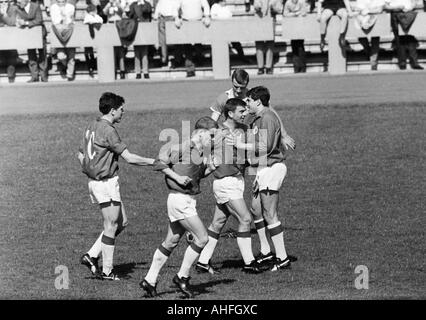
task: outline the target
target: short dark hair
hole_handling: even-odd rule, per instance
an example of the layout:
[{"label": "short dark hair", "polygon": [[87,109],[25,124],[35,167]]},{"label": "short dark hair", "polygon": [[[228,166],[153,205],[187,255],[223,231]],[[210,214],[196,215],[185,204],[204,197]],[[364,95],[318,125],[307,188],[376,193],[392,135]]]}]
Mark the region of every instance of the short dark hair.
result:
[{"label": "short dark hair", "polygon": [[112,110],[110,109],[115,109],[115,110],[121,107],[125,102],[124,98],[111,92],[107,92],[103,93],[99,100],[99,111],[103,114],[107,114]]},{"label": "short dark hair", "polygon": [[229,116],[229,112],[235,112],[236,108],[239,106],[245,107],[247,105],[245,101],[241,99],[237,98],[232,98],[227,100],[223,110],[223,113],[226,120]]},{"label": "short dark hair", "polygon": [[249,74],[243,69],[236,69],[232,74],[231,78],[232,82],[234,80],[236,80],[237,83],[242,84],[248,84],[249,80]]},{"label": "short dark hair", "polygon": [[215,128],[217,129],[218,127],[218,123],[208,116],[205,116],[201,118],[197,120],[197,121],[195,124],[195,130],[200,129],[205,129],[209,130]]},{"label": "short dark hair", "polygon": [[86,12],[91,13],[89,12],[97,11],[97,9],[95,5],[91,3],[87,5]]},{"label": "short dark hair", "polygon": [[258,86],[251,89],[247,92],[247,97],[249,97],[253,99],[254,100],[260,100],[263,106],[269,107],[270,96],[270,92],[269,91],[266,87],[262,86]]}]

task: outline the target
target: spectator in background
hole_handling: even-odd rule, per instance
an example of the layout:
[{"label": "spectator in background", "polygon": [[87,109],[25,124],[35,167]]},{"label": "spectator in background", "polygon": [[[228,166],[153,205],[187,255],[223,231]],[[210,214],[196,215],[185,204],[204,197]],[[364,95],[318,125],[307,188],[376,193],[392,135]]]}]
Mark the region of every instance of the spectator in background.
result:
[{"label": "spectator in background", "polygon": [[340,30],[339,43],[342,48],[346,47],[345,33],[347,29],[348,21],[348,16],[352,16],[352,10],[350,5],[349,0],[318,0],[318,8],[317,19],[320,23],[320,34],[321,38],[320,43],[320,48],[322,52],[325,46],[325,38],[327,26],[328,22],[333,15],[337,15],[341,19]]},{"label": "spectator in background", "polygon": [[[119,0],[110,0],[106,5],[103,10],[104,13],[107,17],[107,23],[114,23],[117,21],[121,20],[124,13],[124,10]],[[119,47],[114,47],[114,51],[116,59],[116,63],[119,69],[120,79],[125,79],[126,70],[125,69],[125,58],[127,51],[126,47],[121,46]]]},{"label": "spectator in background", "polygon": [[[306,72],[306,55],[304,47],[304,39],[291,39],[291,44],[293,56],[292,60],[293,60],[294,73]],[[305,0],[287,0],[284,7],[283,17],[294,17],[305,16],[307,12],[307,6]]]},{"label": "spectator in background", "polygon": [[[17,8],[16,0],[11,0],[0,5],[0,27],[7,26],[15,26],[16,22],[17,11],[18,7]],[[19,60],[19,56],[17,50],[4,50],[0,52],[0,61],[7,66],[8,82],[11,83],[15,82],[16,73],[16,69],[15,67]]]},{"label": "spectator in background", "polygon": [[[224,0],[216,0],[216,1],[211,7],[211,18],[212,20],[231,19],[233,14],[232,13],[232,12],[228,6],[226,6],[226,1]],[[240,42],[232,42],[231,45],[236,51],[240,60],[244,62],[248,62],[244,54],[244,52]]]},{"label": "spectator in background", "polygon": [[[399,68],[402,70],[406,70],[407,58],[407,52],[408,54],[409,61],[412,69],[420,70],[424,69],[418,62],[418,55],[417,51],[418,41],[414,36],[407,34],[418,13],[414,11],[416,4],[414,0],[386,0],[385,8],[392,11],[391,14],[391,24],[395,39],[395,46],[397,51]],[[399,24],[406,35],[399,35]]]},{"label": "spectator in background", "polygon": [[[377,14],[382,13],[385,4],[385,0],[357,0],[354,7],[358,14],[355,21],[359,28],[364,30],[368,30],[372,28],[376,22],[377,18]],[[367,55],[371,65],[371,70],[377,70],[378,66],[378,57],[379,53],[380,37],[371,37],[371,41],[366,37],[362,37],[364,38],[359,38],[359,41]]]},{"label": "spectator in background", "polygon": [[[103,19],[98,13],[98,9],[93,3],[89,3],[87,6],[85,15],[83,23],[89,25],[89,30],[93,39],[94,36],[94,27],[99,27],[103,23]],[[93,78],[94,76],[94,71],[96,67],[96,60],[94,54],[93,47],[85,47],[84,52],[86,64],[89,72],[89,76]]]},{"label": "spectator in background", "polygon": [[[208,27],[210,26],[210,7],[207,0],[178,0],[179,2],[178,9],[176,13],[175,20],[175,24],[177,28],[180,28],[182,24],[182,20],[191,21],[202,21],[205,26]],[[177,46],[176,54],[178,62],[181,58],[183,53],[185,57],[185,68],[186,66],[187,77],[191,77],[195,76],[194,50],[197,55],[196,59],[201,61],[202,53],[202,48],[201,44],[192,45],[190,44],[186,44],[182,46]]]},{"label": "spectator in background", "polygon": [[[145,45],[135,45],[134,48],[135,59],[134,57],[135,65],[136,79],[141,79],[141,66],[144,77],[144,79],[149,79],[149,65],[148,52],[149,46]],[[128,16],[130,19],[134,19],[140,22],[151,22],[152,10],[153,12],[151,3],[147,0],[137,0],[131,4],[129,9]]]},{"label": "spectator in background", "polygon": [[103,22],[103,23],[107,23],[108,19],[106,14],[105,14],[103,10],[105,7],[109,2],[109,0],[86,0],[86,4],[89,5],[91,4],[95,6],[96,8],[97,14],[102,18]]},{"label": "spectator in background", "polygon": [[[256,56],[258,68],[258,75],[261,75],[265,73],[265,66],[266,68],[266,74],[272,74],[273,72],[272,68],[273,60],[274,41],[255,41],[256,51]],[[269,0],[255,0],[254,5],[255,15],[260,18],[271,17],[271,9]],[[266,57],[266,62],[264,61]]]},{"label": "spectator in background", "polygon": [[161,50],[161,61],[163,66],[168,65],[168,47],[166,41],[166,21],[173,21],[178,14],[178,6],[179,4],[177,0],[159,0],[156,5],[155,10],[153,15],[153,19],[158,20],[159,45]]},{"label": "spectator in background", "polygon": [[16,26],[22,28],[31,28],[35,26],[41,26],[42,28],[44,46],[42,49],[38,49],[38,57],[36,49],[28,49],[28,61],[29,67],[31,74],[31,79],[27,82],[38,82],[40,77],[43,82],[48,82],[48,65],[46,53],[46,37],[47,33],[45,28],[43,22],[42,12],[39,4],[31,2],[28,0],[18,0],[18,6],[16,20]]},{"label": "spectator in background", "polygon": [[[64,35],[64,37],[69,39],[73,29],[75,14],[75,6],[72,4],[67,2],[67,0],[56,0],[56,2],[51,5],[50,9],[50,13],[52,24],[52,29],[55,33],[58,36]],[[62,77],[65,78],[69,81],[73,81],[75,76],[75,48],[57,48],[56,52],[58,60],[58,69]],[[59,36],[58,38],[61,40]]]}]

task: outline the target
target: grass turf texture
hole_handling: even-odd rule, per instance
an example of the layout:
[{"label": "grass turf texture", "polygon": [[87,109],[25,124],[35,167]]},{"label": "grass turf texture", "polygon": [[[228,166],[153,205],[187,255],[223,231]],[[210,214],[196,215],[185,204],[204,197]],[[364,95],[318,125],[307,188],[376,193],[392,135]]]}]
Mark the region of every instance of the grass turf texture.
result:
[{"label": "grass turf texture", "polygon": [[[325,105],[277,108],[284,119],[287,130],[297,141],[297,149],[288,156],[288,174],[280,194],[280,215],[285,227],[285,241],[288,252],[299,257],[291,270],[247,276],[240,271],[240,257],[236,240],[221,238],[213,259],[214,264],[222,267],[222,274],[216,276],[192,274],[197,299],[345,299],[425,297],[424,264],[425,255],[424,222],[425,158],[426,154],[424,125],[426,118],[422,104],[408,104],[340,105]],[[143,295],[137,284],[147,272],[153,253],[165,236],[167,224],[166,204],[167,192],[162,175],[149,169],[130,166],[121,161],[120,172],[121,192],[131,224],[118,239],[115,254],[115,268],[124,279],[119,282],[104,282],[90,279],[88,270],[77,262],[81,254],[87,251],[101,231],[102,223],[99,209],[89,201],[86,177],[82,174],[75,155],[84,128],[95,114],[14,115],[1,116],[0,216],[2,228],[1,240],[0,299],[140,299]],[[134,152],[154,157],[163,143],[157,140],[160,132],[164,128],[180,129],[181,120],[195,120],[206,114],[204,110],[189,110],[177,112],[168,110],[145,112],[127,112],[122,123],[117,126],[122,138]],[[181,298],[170,286],[172,277],[178,270],[186,245],[184,239],[162,270],[158,287],[161,299]],[[212,177],[202,183],[203,192],[198,198],[198,211],[206,225],[211,221],[214,199],[211,191]],[[355,268],[358,264],[368,266],[370,279],[368,291],[354,289]],[[60,265],[68,266],[70,282],[68,290],[55,290],[55,268]],[[256,234],[253,238],[254,250],[258,253],[258,240]],[[237,226],[232,219],[225,228]]]}]

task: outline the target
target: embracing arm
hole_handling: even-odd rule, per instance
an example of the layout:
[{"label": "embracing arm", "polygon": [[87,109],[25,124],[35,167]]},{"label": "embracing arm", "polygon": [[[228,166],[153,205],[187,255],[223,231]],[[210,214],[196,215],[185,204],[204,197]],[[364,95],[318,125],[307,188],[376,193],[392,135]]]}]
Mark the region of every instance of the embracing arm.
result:
[{"label": "embracing arm", "polygon": [[281,133],[282,137],[281,142],[285,149],[291,148],[293,151],[295,148],[295,143],[294,139],[290,137],[287,133],[285,129],[282,121],[280,117],[274,108],[270,107],[270,109],[277,117],[279,121],[280,125]]}]

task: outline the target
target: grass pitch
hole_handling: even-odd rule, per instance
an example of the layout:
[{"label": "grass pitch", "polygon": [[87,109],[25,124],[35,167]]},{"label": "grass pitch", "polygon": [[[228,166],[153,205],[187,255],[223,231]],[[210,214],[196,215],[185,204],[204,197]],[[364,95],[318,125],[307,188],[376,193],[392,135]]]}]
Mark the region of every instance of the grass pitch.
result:
[{"label": "grass pitch", "polygon": [[[426,115],[423,104],[412,102],[408,104],[391,103],[288,106],[276,105],[288,131],[297,143],[297,149],[289,154],[287,162],[288,174],[280,194],[280,215],[285,227],[284,237],[287,251],[299,258],[291,270],[257,275],[246,275],[240,271],[241,261],[236,240],[221,238],[212,261],[223,272],[216,276],[193,274],[192,283],[196,292],[196,299],[344,299],[425,298],[425,204],[424,200],[426,159]],[[2,115],[0,131],[2,159],[0,163],[0,220],[2,227],[0,238],[0,299],[143,299],[143,293],[137,284],[147,271],[154,251],[163,240],[167,225],[166,201],[167,191],[162,175],[149,168],[132,167],[121,161],[120,178],[122,196],[131,223],[116,243],[115,268],[124,280],[117,282],[91,280],[87,269],[79,264],[79,257],[88,250],[101,231],[102,222],[99,209],[90,203],[86,179],[75,156],[84,127],[96,116],[95,112],[79,114]],[[131,151],[154,158],[163,143],[157,139],[163,128],[180,129],[182,119],[193,121],[206,114],[206,110],[187,109],[179,111],[169,109],[146,112],[127,111],[122,123],[116,127]],[[159,299],[181,298],[170,286],[172,277],[178,270],[186,245],[184,239],[162,270],[158,287]],[[211,190],[212,177],[202,183],[202,193],[198,198],[198,212],[207,226],[212,216],[214,200]],[[369,290],[357,290],[354,285],[357,265],[365,265],[369,271]],[[69,290],[55,289],[55,268],[61,265],[69,269]],[[258,238],[253,235],[254,252],[258,252]],[[235,221],[231,220],[225,228],[236,228]],[[247,190],[251,181],[250,176],[247,180]]]}]

